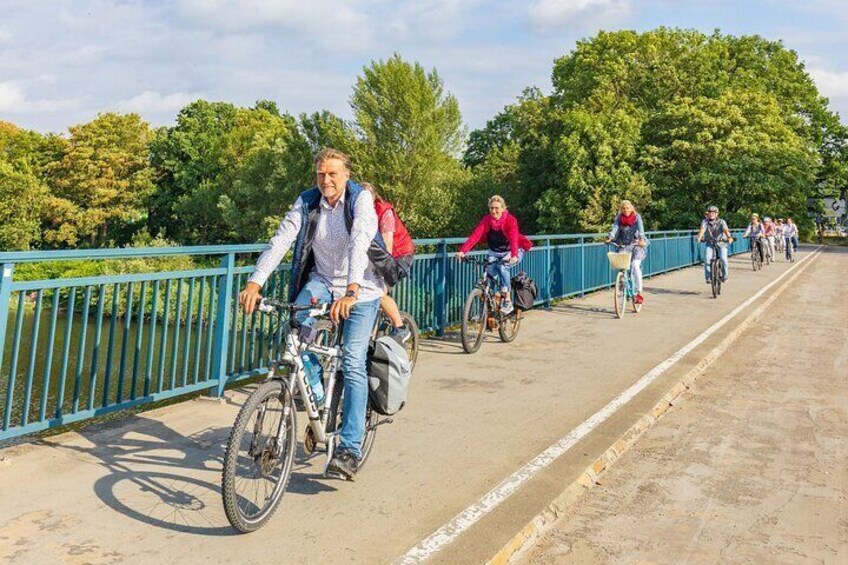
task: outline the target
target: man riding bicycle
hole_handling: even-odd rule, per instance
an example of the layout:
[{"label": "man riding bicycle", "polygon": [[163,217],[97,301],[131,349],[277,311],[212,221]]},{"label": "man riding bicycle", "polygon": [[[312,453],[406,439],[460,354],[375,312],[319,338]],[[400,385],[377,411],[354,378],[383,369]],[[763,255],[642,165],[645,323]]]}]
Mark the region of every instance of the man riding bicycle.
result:
[{"label": "man riding bicycle", "polygon": [[705,280],[707,284],[711,284],[711,263],[717,248],[723,268],[722,282],[727,282],[729,279],[729,269],[728,250],[726,246],[722,246],[716,245],[720,242],[726,242],[731,243],[733,239],[727,224],[724,220],[719,218],[719,210],[717,206],[712,205],[707,208],[706,213],[706,218],[702,220],[697,238],[698,243],[703,241],[706,243],[704,268]]},{"label": "man riding bicycle", "polygon": [[261,299],[260,290],[294,243],[289,299],[300,305],[309,304],[314,298],[323,303],[332,301],[330,316],[335,323],[344,318],[343,344],[344,406],[339,445],[328,467],[329,471],[351,480],[356,474],[361,456],[361,446],[365,431],[365,420],[368,397],[366,362],[371,332],[378,312],[384,285],[369,259],[369,250],[380,244],[377,231],[378,223],[371,193],[350,179],[351,167],[349,156],[339,151],[326,147],[315,156],[317,186],[302,193],[281,222],[267,249],[259,258],[255,271],[239,297],[239,302],[249,316]]}]

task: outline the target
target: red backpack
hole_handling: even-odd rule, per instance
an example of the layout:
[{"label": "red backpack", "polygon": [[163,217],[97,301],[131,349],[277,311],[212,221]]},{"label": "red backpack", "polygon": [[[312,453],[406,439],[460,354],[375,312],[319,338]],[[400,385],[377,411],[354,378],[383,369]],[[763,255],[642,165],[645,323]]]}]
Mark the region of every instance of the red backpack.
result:
[{"label": "red backpack", "polygon": [[403,222],[391,204],[385,201],[375,202],[375,207],[378,219],[382,218],[384,213],[390,213],[394,214],[395,220],[395,229],[393,241],[392,257],[397,258],[414,254],[414,245],[411,237]]}]

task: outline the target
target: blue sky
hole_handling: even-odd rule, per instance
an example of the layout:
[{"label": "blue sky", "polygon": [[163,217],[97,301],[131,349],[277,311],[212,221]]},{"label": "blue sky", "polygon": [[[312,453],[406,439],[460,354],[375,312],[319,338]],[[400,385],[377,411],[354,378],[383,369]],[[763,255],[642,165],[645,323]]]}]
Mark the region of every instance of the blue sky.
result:
[{"label": "blue sky", "polygon": [[757,34],[782,41],[801,56],[820,89],[846,122],[848,103],[848,0],[679,0],[533,0],[529,1],[429,0],[407,1],[369,0],[83,0],[66,1],[0,0],[0,118],[38,131],[64,131],[72,124],[88,121],[104,110],[134,111],[155,125],[171,124],[180,108],[197,97],[249,105],[258,99],[274,99],[282,109],[295,114],[327,109],[350,118],[349,99],[353,83],[363,66],[396,53],[438,70],[447,88],[458,98],[465,122],[471,128],[480,127],[530,85],[549,90],[552,60],[571,51],[577,40],[594,35],[598,30],[635,29],[643,32],[661,25],[735,34]]}]

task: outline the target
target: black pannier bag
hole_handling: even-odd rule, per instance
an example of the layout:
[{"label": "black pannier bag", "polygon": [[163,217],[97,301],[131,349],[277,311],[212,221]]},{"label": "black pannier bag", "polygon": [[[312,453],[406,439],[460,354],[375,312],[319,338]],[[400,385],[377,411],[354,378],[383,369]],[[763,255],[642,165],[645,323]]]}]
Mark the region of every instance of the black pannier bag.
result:
[{"label": "black pannier bag", "polygon": [[521,271],[512,278],[512,283],[514,298],[514,303],[516,307],[526,311],[532,309],[538,293],[536,282],[525,273]]}]

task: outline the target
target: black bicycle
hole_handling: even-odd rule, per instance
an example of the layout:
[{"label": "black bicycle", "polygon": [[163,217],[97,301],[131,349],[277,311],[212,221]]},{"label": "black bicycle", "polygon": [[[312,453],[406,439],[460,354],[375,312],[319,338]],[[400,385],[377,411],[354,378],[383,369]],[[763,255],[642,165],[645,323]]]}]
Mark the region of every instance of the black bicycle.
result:
[{"label": "black bicycle", "polygon": [[[411,368],[414,369],[416,362],[421,338],[419,328],[415,319],[412,315],[404,311],[399,312],[405,328],[410,331],[410,338],[404,343],[404,347],[410,360]],[[394,327],[391,321],[381,308],[374,335],[374,338],[389,335]]]},{"label": "black bicycle", "polygon": [[749,238],[751,250],[751,255],[752,267],[755,272],[761,269],[763,265],[763,246],[761,238],[755,237]]},{"label": "black bicycle", "polygon": [[713,244],[714,252],[710,263],[711,279],[710,277],[711,289],[713,298],[717,298],[721,293],[721,285],[727,274],[724,270],[724,264],[721,258],[723,250],[727,247],[727,242],[719,241]]},{"label": "black bicycle", "polygon": [[467,257],[462,260],[478,265],[481,270],[481,275],[475,287],[469,292],[464,303],[461,330],[461,339],[463,348],[466,353],[474,353],[480,348],[485,333],[497,330],[502,342],[511,342],[517,337],[521,324],[522,316],[521,309],[515,308],[508,314],[504,314],[501,309],[502,298],[494,289],[498,284],[488,273],[489,262],[486,258]]}]

